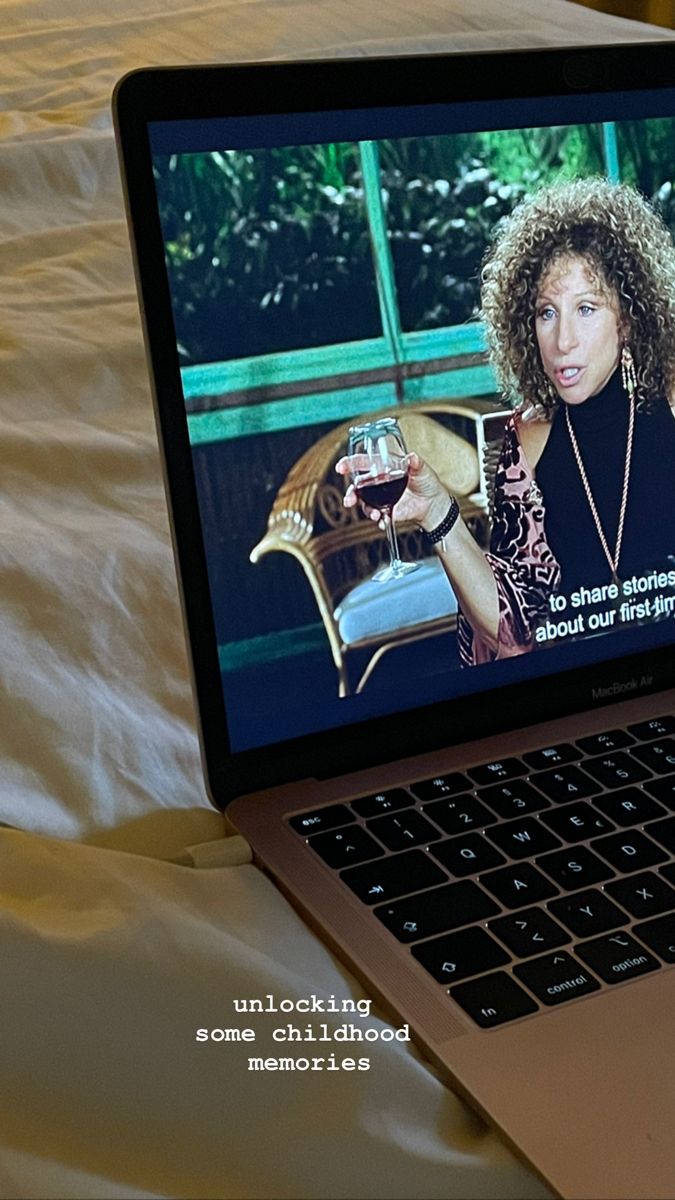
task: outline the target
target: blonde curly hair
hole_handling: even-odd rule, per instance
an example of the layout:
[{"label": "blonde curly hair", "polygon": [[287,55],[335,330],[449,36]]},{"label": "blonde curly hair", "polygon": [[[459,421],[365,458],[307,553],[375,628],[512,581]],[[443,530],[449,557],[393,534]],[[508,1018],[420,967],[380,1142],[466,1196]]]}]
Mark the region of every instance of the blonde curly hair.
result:
[{"label": "blonde curly hair", "polygon": [[501,388],[511,402],[534,407],[550,416],[561,401],[543,370],[535,330],[536,299],[541,280],[555,261],[572,255],[584,258],[597,284],[617,301],[620,318],[629,328],[628,341],[636,364],[638,408],[648,410],[660,394],[670,398],[675,386],[675,247],[669,230],[649,202],[632,186],[612,183],[603,178],[592,178],[545,186],[519,203],[499,227],[482,265],[481,315],[485,325],[490,356]]}]

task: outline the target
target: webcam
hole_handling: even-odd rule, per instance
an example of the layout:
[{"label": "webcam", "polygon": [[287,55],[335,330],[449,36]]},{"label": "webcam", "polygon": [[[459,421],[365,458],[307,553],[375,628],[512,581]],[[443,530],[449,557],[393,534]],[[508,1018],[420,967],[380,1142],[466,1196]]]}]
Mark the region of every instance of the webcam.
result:
[{"label": "webcam", "polygon": [[581,53],[570,56],[563,63],[563,76],[566,83],[576,90],[587,90],[593,87],[601,86],[606,83],[607,73],[607,65],[604,57]]}]

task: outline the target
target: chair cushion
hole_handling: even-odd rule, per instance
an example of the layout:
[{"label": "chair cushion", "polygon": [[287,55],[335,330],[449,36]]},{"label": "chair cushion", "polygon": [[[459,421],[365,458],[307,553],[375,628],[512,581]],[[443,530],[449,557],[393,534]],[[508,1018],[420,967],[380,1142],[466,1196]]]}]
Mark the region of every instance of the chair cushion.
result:
[{"label": "chair cushion", "polygon": [[377,582],[369,579],[357,585],[345,598],[334,612],[343,645],[352,645],[365,639],[392,634],[397,631],[455,614],[457,610],[457,601],[451,586],[439,560],[435,556],[422,561],[418,570],[411,574],[384,582]]}]

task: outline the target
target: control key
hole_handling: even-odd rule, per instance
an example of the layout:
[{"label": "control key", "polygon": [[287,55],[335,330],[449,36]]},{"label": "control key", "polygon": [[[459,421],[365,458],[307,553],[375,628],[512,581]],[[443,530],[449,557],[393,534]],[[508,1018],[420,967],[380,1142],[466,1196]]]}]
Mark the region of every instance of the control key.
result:
[{"label": "control key", "polygon": [[514,973],[545,1005],[552,1006],[599,989],[600,985],[591,973],[569,954],[563,951],[557,951],[514,967]]}]

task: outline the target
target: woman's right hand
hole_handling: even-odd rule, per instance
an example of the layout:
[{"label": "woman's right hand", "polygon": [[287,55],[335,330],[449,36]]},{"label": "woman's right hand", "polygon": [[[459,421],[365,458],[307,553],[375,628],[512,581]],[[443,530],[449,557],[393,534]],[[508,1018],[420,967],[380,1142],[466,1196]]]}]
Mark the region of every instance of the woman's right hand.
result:
[{"label": "woman's right hand", "polygon": [[[413,521],[426,530],[434,529],[446,516],[450,500],[449,493],[432,468],[412,451],[407,457],[409,473],[407,486],[403,495],[394,508],[393,515],[397,521]],[[345,507],[350,508],[360,502],[355,487],[351,483],[343,500]],[[336,463],[336,471],[342,475],[348,475],[351,470],[351,459],[346,455]],[[381,510],[367,506],[361,501],[362,510],[372,519],[379,522],[382,518]]]}]

